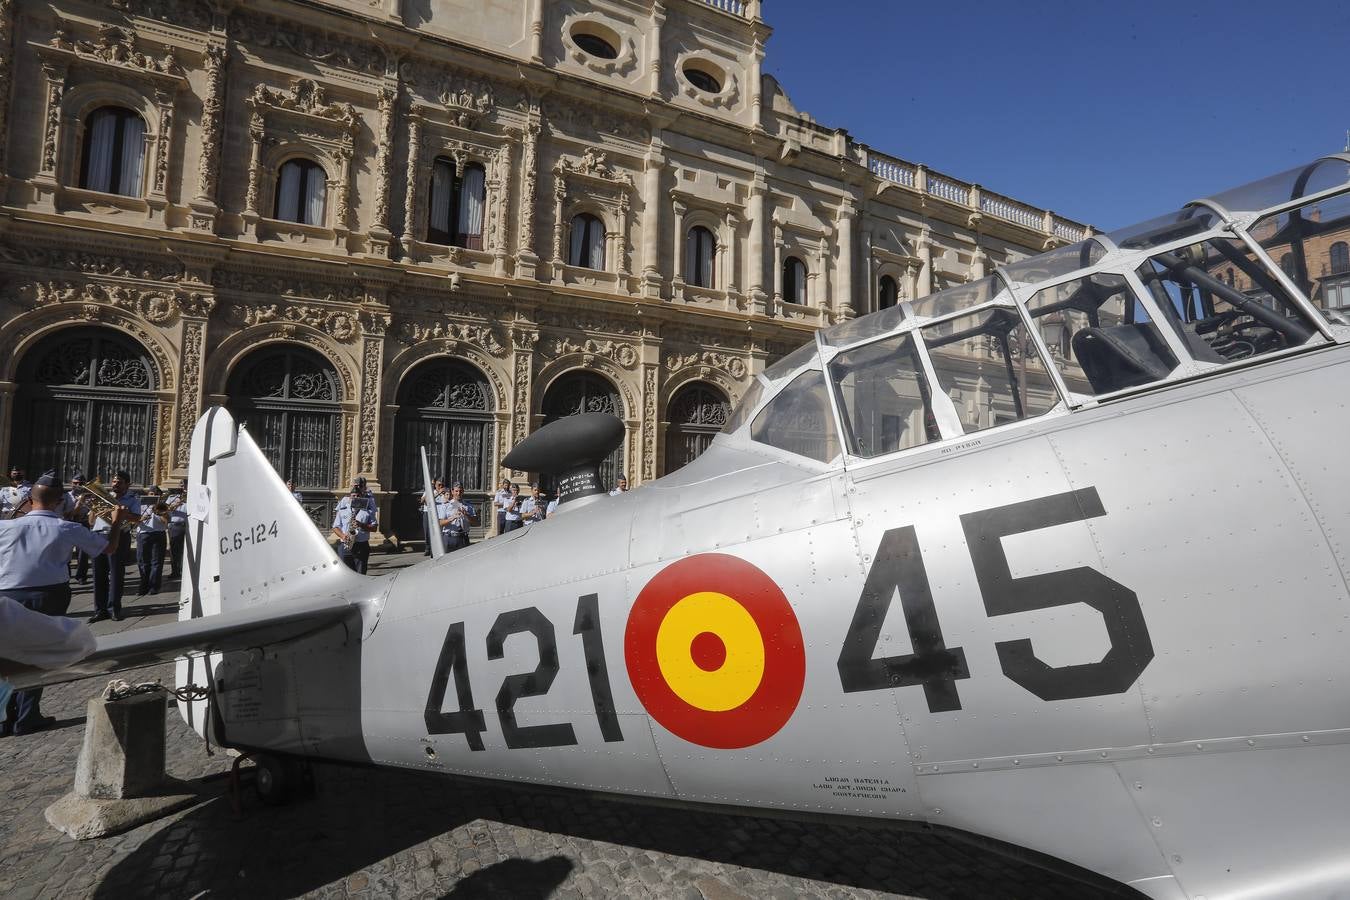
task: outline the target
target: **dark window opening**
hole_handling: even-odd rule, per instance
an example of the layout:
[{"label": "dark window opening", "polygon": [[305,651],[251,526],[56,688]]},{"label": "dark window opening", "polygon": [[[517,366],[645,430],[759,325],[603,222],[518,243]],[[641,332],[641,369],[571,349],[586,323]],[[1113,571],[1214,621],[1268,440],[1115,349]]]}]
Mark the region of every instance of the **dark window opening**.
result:
[{"label": "dark window opening", "polygon": [[140,196],[145,144],[145,126],[141,116],[127,109],[116,107],[103,107],[90,114],[85,123],[80,176],[80,187],[84,189],[127,196]]},{"label": "dark window opening", "polygon": [[322,227],[324,220],[327,180],[325,171],[313,161],[304,158],[289,160],[279,168],[273,219]]}]

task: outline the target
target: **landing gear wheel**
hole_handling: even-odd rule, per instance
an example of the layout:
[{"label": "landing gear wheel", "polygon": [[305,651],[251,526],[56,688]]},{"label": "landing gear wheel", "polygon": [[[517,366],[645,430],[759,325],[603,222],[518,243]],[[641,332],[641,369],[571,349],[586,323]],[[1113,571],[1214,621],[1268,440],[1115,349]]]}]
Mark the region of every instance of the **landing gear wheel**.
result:
[{"label": "landing gear wheel", "polygon": [[266,805],[281,805],[287,802],[300,786],[301,774],[299,766],[292,761],[267,754],[260,754],[255,759],[255,791],[259,799]]}]

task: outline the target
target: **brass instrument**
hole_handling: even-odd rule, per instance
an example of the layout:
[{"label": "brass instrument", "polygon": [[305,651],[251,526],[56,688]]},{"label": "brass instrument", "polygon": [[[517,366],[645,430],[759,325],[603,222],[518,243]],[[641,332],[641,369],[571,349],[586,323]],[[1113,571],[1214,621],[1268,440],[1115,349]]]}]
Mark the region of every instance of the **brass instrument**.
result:
[{"label": "brass instrument", "polygon": [[[120,505],[116,499],[98,479],[84,485],[78,492],[77,502],[84,505],[91,514],[93,519],[103,518],[111,523],[113,519],[113,513]],[[117,526],[126,531],[140,523],[136,518],[125,519]]]}]

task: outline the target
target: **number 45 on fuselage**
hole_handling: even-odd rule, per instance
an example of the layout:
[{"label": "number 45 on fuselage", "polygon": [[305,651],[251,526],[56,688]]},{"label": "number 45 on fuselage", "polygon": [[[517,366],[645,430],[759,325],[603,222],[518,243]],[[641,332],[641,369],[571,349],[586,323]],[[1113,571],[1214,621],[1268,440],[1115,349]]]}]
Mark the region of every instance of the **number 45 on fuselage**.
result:
[{"label": "number 45 on fuselage", "polygon": [[571,496],[553,518],[381,578],[360,579],[342,567],[251,440],[222,409],[209,410],[193,433],[191,523],[181,622],[104,639],[90,661],[48,680],[180,656],[179,680],[212,687],[210,700],[181,706],[187,721],[215,742],[274,754],[371,763],[696,803],[931,823],[1031,848],[1159,897],[1324,895],[1350,886],[1350,738],[1347,549],[1350,491],[1338,460],[1350,437],[1342,385],[1350,383],[1350,329],[1338,311],[1350,224],[1350,160],[1341,155],[1190,205],[1179,212],[1000,268],[992,276],[837,325],[757,375],[712,447],[684,469],[617,497],[594,493],[586,465],[609,451],[616,433],[592,419],[551,424],[512,452],[538,471],[554,457]]}]

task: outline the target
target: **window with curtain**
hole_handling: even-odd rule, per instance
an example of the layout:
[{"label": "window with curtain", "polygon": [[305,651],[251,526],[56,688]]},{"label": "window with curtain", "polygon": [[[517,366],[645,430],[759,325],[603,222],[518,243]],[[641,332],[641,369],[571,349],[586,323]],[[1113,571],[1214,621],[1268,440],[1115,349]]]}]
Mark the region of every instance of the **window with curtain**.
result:
[{"label": "window with curtain", "polygon": [[603,222],[593,215],[583,213],[574,216],[571,222],[571,234],[568,263],[573,266],[601,270],[605,269],[605,234]]},{"label": "window with curtain", "polygon": [[475,163],[467,164],[458,176],[452,161],[443,157],[435,159],[432,170],[427,233],[427,242],[478,250],[483,249],[483,234],[485,203],[485,171],[482,165]]},{"label": "window with curtain", "polygon": [[716,241],[711,231],[704,226],[695,226],[688,231],[686,241],[685,276],[687,283],[698,287],[709,288],[716,288],[714,264],[716,249]]},{"label": "window with curtain", "polygon": [[324,224],[327,179],[325,171],[316,163],[307,159],[299,158],[286,161],[279,170],[273,217],[278,220],[288,221],[317,226]]},{"label": "window with curtain", "polygon": [[801,260],[795,257],[788,257],[783,263],[782,284],[783,301],[798,304],[806,304],[806,290],[807,270]]},{"label": "window with curtain", "polygon": [[85,123],[80,179],[80,187],[85,189],[128,196],[140,196],[145,147],[145,125],[143,119],[133,111],[118,107],[102,107],[91,113]]},{"label": "window with curtain", "polygon": [[898,286],[895,280],[892,276],[886,275],[880,279],[878,291],[878,309],[885,309],[890,308],[896,305],[898,301]]}]

